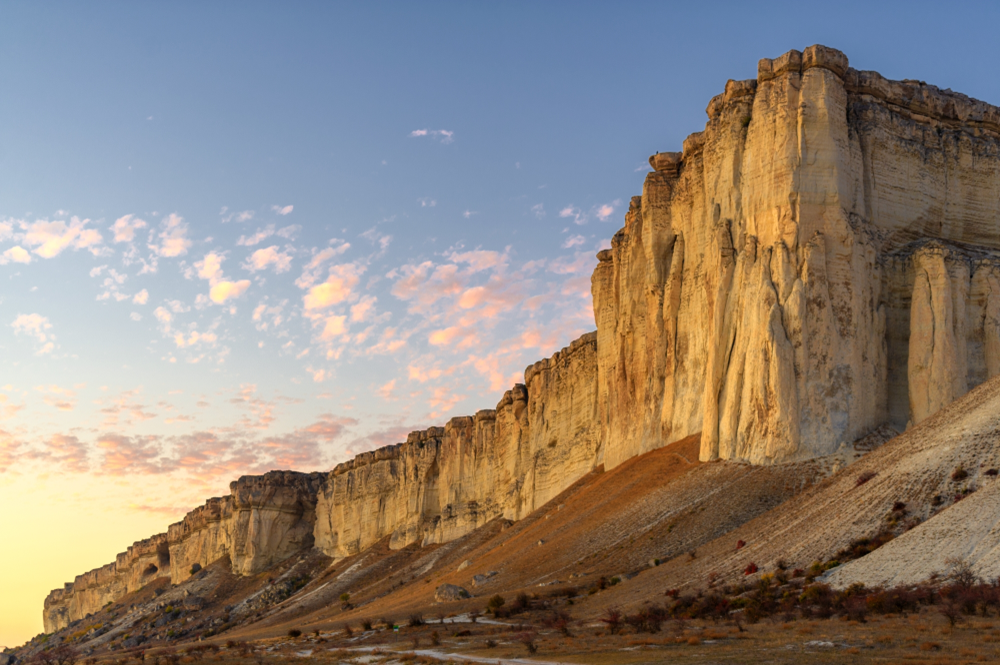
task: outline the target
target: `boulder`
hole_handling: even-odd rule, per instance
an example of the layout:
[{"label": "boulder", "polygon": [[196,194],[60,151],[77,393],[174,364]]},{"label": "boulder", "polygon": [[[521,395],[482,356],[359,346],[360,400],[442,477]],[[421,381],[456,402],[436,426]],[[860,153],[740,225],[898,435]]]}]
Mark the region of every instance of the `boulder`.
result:
[{"label": "boulder", "polygon": [[445,584],[438,587],[435,591],[435,602],[450,602],[469,598],[471,597],[468,591],[460,586],[449,584]]}]

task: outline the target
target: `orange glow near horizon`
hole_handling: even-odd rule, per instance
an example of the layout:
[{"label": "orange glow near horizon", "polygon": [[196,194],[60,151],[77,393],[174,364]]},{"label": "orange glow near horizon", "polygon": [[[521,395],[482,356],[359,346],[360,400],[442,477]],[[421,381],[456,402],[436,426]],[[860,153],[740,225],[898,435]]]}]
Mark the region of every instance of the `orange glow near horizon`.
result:
[{"label": "orange glow near horizon", "polygon": [[5,538],[0,553],[0,586],[5,600],[0,605],[0,646],[17,646],[43,631],[42,615],[44,599],[50,591],[73,581],[76,576],[114,561],[116,555],[135,542],[166,531],[168,525],[181,519],[186,512],[211,496],[227,493],[228,480],[219,482],[217,489],[177,476],[164,477],[158,483],[150,483],[146,477],[113,478],[79,474],[48,474],[37,468],[35,473],[8,473],[0,475],[0,505],[6,506],[0,513],[0,534],[16,534],[16,541]]}]

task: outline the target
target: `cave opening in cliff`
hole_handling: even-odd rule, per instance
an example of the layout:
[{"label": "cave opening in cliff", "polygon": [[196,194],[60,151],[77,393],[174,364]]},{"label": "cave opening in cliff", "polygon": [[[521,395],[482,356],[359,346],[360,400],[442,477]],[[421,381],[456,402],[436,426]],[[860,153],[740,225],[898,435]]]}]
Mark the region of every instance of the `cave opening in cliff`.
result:
[{"label": "cave opening in cliff", "polygon": [[143,576],[149,576],[155,573],[159,570],[155,564],[151,563],[143,570]]},{"label": "cave opening in cliff", "polygon": [[158,568],[164,570],[169,569],[170,565],[170,554],[168,549],[162,548],[157,552],[158,558]]}]

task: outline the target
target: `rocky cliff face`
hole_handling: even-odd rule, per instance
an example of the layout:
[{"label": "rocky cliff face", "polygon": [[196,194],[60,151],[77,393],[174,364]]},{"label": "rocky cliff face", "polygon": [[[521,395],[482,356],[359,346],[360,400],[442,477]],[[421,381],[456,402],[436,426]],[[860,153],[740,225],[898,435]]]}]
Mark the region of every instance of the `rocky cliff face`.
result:
[{"label": "rocky cliff face", "polygon": [[525,384],[519,384],[505,394],[495,410],[481,410],[473,417],[454,418],[445,426],[412,433],[406,442],[361,455],[333,469],[320,496],[317,508],[316,546],[332,557],[349,556],[390,535],[390,547],[446,542],[462,535],[499,516],[517,520],[542,505],[603,461],[597,417],[597,358],[596,335],[591,332],[553,356],[525,369]]},{"label": "rocky cliff face", "polygon": [[140,588],[150,581],[169,572],[170,559],[166,534],[159,534],[148,539],[137,542],[116,557],[116,561],[78,576],[73,582],[51,592],[44,601],[43,615],[44,631],[49,633],[67,626],[72,621],[83,617],[110,602]]},{"label": "rocky cliff face", "polygon": [[203,566],[229,556],[233,572],[245,575],[254,574],[299,551],[312,546],[317,492],[327,474],[275,471],[259,476],[245,476],[230,484],[230,495],[223,498],[213,498],[187,515],[184,520],[169,527],[168,532],[136,543],[117,557],[115,562],[79,576],[63,588],[52,591],[45,601],[43,613],[45,632],[52,632],[143,586],[157,577],[169,576],[174,584],[189,578],[194,564]]},{"label": "rocky cliff face", "polygon": [[882,426],[902,429],[919,422],[1000,371],[1000,109],[923,83],[888,81],[876,73],[855,71],[841,52],[818,46],[760,61],[756,80],[727,82],[725,92],[709,102],[707,127],[685,140],[682,152],[656,153],[641,196],[633,197],[623,228],[601,254],[591,282],[597,331],[525,370],[525,381],[506,393],[496,408],[409,435],[406,442],[360,455],[325,474],[274,472],[233,482],[229,497],[211,500],[161,535],[134,545],[114,563],[81,576],[45,600],[46,631],[63,625],[163,574],[182,582],[196,562],[202,566],[228,556],[234,572],[248,576],[313,545],[334,558],[354,554],[387,537],[392,548],[449,541],[498,517],[519,520],[601,463],[610,466],[701,431],[701,458],[768,464],[825,456]]},{"label": "rocky cliff face", "polygon": [[1000,109],[923,83],[888,81],[876,73],[852,70],[842,52],[816,46],[760,62],[757,80],[728,82],[725,93],[709,102],[707,128],[684,141],[683,152],[655,154],[641,197],[635,197],[611,249],[603,252],[592,282],[598,335],[602,436],[609,468],[634,455],[701,430],[703,460],[736,459],[762,464],[827,455],[885,423],[901,429],[920,421],[997,372],[997,271],[1000,255]]}]

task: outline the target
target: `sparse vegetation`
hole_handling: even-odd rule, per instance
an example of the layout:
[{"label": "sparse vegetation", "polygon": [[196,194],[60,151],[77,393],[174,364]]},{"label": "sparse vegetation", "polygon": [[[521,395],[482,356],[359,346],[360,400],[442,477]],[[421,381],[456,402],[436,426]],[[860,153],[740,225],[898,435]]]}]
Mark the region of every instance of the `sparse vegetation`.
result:
[{"label": "sparse vegetation", "polygon": [[297,638],[301,636],[302,635],[302,631],[297,629],[292,629],[287,632],[288,637],[293,638]]},{"label": "sparse vegetation", "polygon": [[505,603],[505,599],[501,595],[497,594],[490,598],[487,604],[487,610],[491,613],[496,614],[496,612],[502,608]]},{"label": "sparse vegetation", "polygon": [[969,474],[964,468],[964,467],[960,465],[952,472],[951,476],[951,480],[955,482],[959,482],[968,478]]},{"label": "sparse vegetation", "polygon": [[617,608],[608,608],[604,614],[600,621],[606,625],[610,634],[614,635],[620,632],[622,625],[622,612]]},{"label": "sparse vegetation", "polygon": [[537,635],[532,632],[525,632],[518,635],[518,640],[527,650],[530,655],[537,654],[538,648],[535,642]]}]

